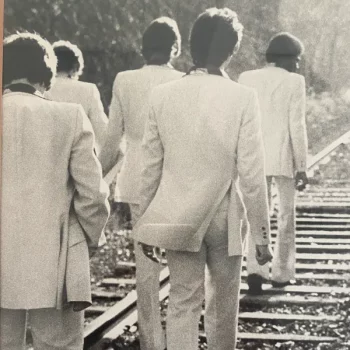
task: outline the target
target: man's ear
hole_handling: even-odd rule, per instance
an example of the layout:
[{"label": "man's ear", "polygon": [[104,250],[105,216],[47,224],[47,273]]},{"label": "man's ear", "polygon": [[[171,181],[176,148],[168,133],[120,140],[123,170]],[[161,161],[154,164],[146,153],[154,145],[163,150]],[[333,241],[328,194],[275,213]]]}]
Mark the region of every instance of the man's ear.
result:
[{"label": "man's ear", "polygon": [[180,48],[178,43],[177,41],[173,44],[171,52],[171,57],[178,57],[180,53]]},{"label": "man's ear", "polygon": [[234,46],[233,54],[237,54],[237,52],[238,52],[240,47],[240,43],[237,43],[235,47]]}]

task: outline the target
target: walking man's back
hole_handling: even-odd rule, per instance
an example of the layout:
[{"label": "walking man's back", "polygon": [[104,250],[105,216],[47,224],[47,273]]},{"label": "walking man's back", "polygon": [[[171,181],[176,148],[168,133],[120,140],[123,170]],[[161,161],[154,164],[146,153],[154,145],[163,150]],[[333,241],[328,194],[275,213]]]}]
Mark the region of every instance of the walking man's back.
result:
[{"label": "walking man's back", "polygon": [[[305,117],[305,81],[303,76],[295,73],[298,67],[300,56],[303,52],[302,43],[295,37],[287,33],[280,33],[271,39],[266,54],[268,65],[261,69],[242,73],[238,81],[257,90],[261,111],[261,122],[265,152],[265,165],[270,201],[272,178],[275,182],[279,193],[279,216],[278,223],[279,233],[275,248],[275,252],[272,267],[272,282],[274,286],[281,287],[290,283],[295,277],[295,210],[294,206],[295,188],[303,189],[307,182],[306,171],[307,141]],[[268,266],[258,266],[255,262],[255,255],[253,243],[249,241],[247,264],[249,289],[252,294],[261,294],[261,286],[263,279],[269,279]]]},{"label": "walking man's back", "polygon": [[[134,225],[140,201],[140,189],[142,162],[141,146],[146,122],[148,118],[149,104],[149,97],[154,87],[176,79],[180,79],[183,74],[172,67],[171,61],[180,55],[181,38],[176,22],[168,17],[160,17],[152,22],[144,32],[142,40],[142,53],[146,62],[145,66],[140,69],[122,72],[117,75],[113,86],[113,92],[109,115],[109,123],[106,141],[99,157],[105,174],[117,163],[119,146],[123,135],[125,139],[125,153],[122,166],[117,178],[115,197],[116,202],[128,203],[131,214],[131,224]],[[145,257],[136,241],[134,246],[136,263],[136,285],[138,296],[138,322],[140,337],[140,346],[142,350],[164,350],[164,340],[159,309],[159,275],[161,266]]]},{"label": "walking man's back", "polygon": [[[43,98],[43,92],[49,88],[56,66],[53,51],[49,43],[37,35],[25,33],[11,36],[5,40],[4,49],[3,145],[2,164],[1,231],[1,272],[0,324],[1,330],[0,348],[4,350],[21,349],[25,341],[26,310],[29,316],[35,350],[69,349],[81,350],[83,346],[83,336],[84,316],[81,309],[91,304],[89,261],[89,252],[96,249],[109,213],[107,185],[103,182],[101,168],[93,150],[94,137],[92,127],[82,108],[75,104],[53,102]],[[75,254],[71,255],[73,244]]]}]

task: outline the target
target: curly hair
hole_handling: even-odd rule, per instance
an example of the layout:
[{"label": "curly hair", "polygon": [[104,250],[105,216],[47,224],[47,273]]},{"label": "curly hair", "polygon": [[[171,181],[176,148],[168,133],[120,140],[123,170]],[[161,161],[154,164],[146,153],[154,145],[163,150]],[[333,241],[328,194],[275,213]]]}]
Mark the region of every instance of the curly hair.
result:
[{"label": "curly hair", "polygon": [[16,33],[5,38],[3,48],[3,83],[4,87],[19,79],[26,79],[32,84],[40,84],[47,90],[51,87],[52,81],[56,74],[56,70],[57,60],[52,47],[48,41],[37,34],[26,32],[21,33]]},{"label": "curly hair", "polygon": [[61,40],[53,43],[53,48],[55,53],[57,57],[58,64],[57,65],[57,72],[64,72],[75,76],[79,76],[82,74],[84,67],[84,61],[82,51],[75,45],[67,41]]},{"label": "curly hair", "polygon": [[233,11],[227,8],[219,9],[215,8],[208,9],[197,18],[192,28],[190,36],[190,50],[194,65],[198,67],[204,67],[208,65],[219,67],[226,61],[229,56],[233,54],[235,48],[238,48],[243,34],[243,25],[239,22],[237,14]]},{"label": "curly hair", "polygon": [[169,62],[171,58],[178,57],[181,52],[181,36],[176,21],[168,17],[160,17],[151,22],[145,31],[142,38],[142,54],[147,64],[163,65]]}]

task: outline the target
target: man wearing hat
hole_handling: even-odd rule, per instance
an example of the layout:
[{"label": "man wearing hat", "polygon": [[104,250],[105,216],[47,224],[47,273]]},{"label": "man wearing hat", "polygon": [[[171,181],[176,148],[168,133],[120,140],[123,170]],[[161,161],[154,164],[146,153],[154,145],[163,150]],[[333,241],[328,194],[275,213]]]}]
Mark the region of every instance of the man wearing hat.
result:
[{"label": "man wearing hat", "polygon": [[[261,111],[261,123],[265,152],[265,166],[270,202],[271,204],[271,185],[273,179],[277,189],[279,197],[278,233],[274,251],[274,258],[272,262],[272,286],[277,287],[283,287],[291,283],[295,277],[295,189],[303,190],[308,182],[306,174],[307,140],[305,117],[305,81],[304,77],[296,73],[304,47],[299,39],[287,32],[283,32],[275,35],[270,41],[266,53],[267,64],[264,68],[245,72],[240,75],[239,82],[257,89]],[[251,294],[260,294],[262,282],[269,277],[268,265],[262,266],[256,264],[254,243],[250,237],[248,241],[247,265],[249,290]]]}]

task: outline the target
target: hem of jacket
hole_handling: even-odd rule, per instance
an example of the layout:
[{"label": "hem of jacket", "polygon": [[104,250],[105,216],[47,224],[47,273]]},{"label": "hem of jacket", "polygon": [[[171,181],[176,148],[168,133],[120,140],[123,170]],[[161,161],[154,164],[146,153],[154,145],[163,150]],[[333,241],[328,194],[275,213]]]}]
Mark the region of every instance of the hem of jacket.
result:
[{"label": "hem of jacket", "polygon": [[[40,305],[36,305],[36,304],[28,306],[27,304],[23,305],[19,304],[14,305],[6,303],[2,303],[0,304],[0,308],[4,309],[15,310],[23,310],[50,309],[55,309],[55,310],[59,309],[56,302],[52,303],[47,303]],[[63,310],[65,307],[66,306],[63,306]]]},{"label": "hem of jacket", "polygon": [[[146,227],[149,226],[153,226],[141,223],[136,224],[133,237],[132,237],[135,241],[159,247],[168,250],[172,250],[190,252],[198,252],[200,249],[203,243],[205,235],[212,220],[216,213],[218,208],[222,201],[225,196],[230,189],[232,184],[232,178],[223,186],[217,197],[217,203],[209,211],[202,222],[189,238],[187,244],[180,243],[176,246],[171,241],[169,245],[169,239],[166,239],[166,242],[162,243],[162,236],[160,235],[155,239],[154,235],[149,234],[145,237]],[[143,230],[144,236],[140,238],[140,234]],[[173,224],[174,226],[173,230],[175,231],[176,227],[176,224]],[[169,227],[169,230],[171,230],[172,223]],[[188,224],[189,228],[192,225]],[[156,226],[153,225],[154,230]]]},{"label": "hem of jacket", "polygon": [[282,173],[272,172],[271,173],[267,172],[266,173],[266,177],[270,176],[273,177],[286,177],[292,179],[296,178],[295,177],[294,175]]},{"label": "hem of jacket", "polygon": [[119,202],[126,203],[135,204],[139,205],[141,200],[133,198],[132,197],[122,196],[118,195],[120,196],[115,195],[113,198],[114,202]]}]

